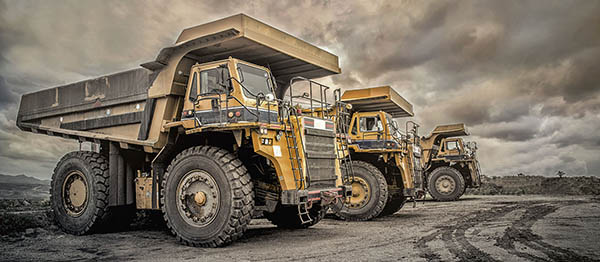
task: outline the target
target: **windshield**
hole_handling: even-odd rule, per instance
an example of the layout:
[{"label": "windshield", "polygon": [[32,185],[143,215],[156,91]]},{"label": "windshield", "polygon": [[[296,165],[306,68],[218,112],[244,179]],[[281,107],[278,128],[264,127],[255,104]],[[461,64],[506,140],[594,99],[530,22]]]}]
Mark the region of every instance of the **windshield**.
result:
[{"label": "windshield", "polygon": [[245,88],[244,89],[244,94],[248,97],[254,97],[260,93],[265,95],[272,94],[272,89],[273,85],[268,73],[264,70],[243,64],[238,64],[238,68],[240,75],[240,80]]},{"label": "windshield", "polygon": [[390,115],[386,113],[386,121],[388,125],[388,129],[390,133],[394,138],[401,139],[403,135],[402,132],[400,132],[399,128],[397,129],[398,126],[396,122]]}]

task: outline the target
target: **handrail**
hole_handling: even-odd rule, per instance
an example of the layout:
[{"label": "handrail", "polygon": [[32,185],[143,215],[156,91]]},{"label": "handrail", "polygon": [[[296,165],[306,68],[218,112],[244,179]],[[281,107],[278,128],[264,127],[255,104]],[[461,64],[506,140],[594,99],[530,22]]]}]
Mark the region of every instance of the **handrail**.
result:
[{"label": "handrail", "polygon": [[[327,101],[327,91],[330,87],[301,76],[297,76],[290,79],[289,86],[289,92],[290,102],[293,106],[293,98],[303,98],[309,100],[309,102],[311,113],[311,117],[315,117],[315,110],[314,112],[315,107],[313,102],[320,104],[321,111],[324,112],[330,104]],[[305,96],[306,93],[301,96],[293,96],[293,84],[299,81],[305,81],[309,83],[309,91],[308,96]],[[313,97],[313,85],[318,86],[319,90],[320,99],[318,100]],[[330,119],[323,113],[321,119]]]}]

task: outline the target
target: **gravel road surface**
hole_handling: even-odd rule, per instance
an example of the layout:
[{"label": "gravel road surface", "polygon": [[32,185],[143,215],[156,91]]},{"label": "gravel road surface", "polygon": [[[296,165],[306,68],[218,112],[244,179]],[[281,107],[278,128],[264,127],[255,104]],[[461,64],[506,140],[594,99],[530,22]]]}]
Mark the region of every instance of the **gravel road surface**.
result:
[{"label": "gravel road surface", "polygon": [[243,239],[227,247],[214,249],[194,248],[180,245],[161,225],[144,224],[134,226],[130,231],[78,236],[65,234],[55,228],[30,230],[23,237],[3,237],[0,243],[0,260],[14,261],[19,260],[53,260],[58,261],[81,260],[157,260],[161,261],[180,260],[235,261],[337,260],[364,261],[368,260],[455,261],[600,261],[600,199],[591,197],[507,196],[466,196],[459,201],[446,203],[430,201],[418,202],[414,209],[410,203],[394,215],[367,222],[347,222],[327,218],[313,228],[302,230],[284,230],[276,228],[265,219],[254,219]]}]

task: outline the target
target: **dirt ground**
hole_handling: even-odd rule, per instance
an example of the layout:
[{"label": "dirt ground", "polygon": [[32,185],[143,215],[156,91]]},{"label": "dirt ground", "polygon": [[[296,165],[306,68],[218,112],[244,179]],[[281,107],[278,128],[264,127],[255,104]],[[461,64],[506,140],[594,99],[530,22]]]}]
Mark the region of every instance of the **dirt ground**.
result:
[{"label": "dirt ground", "polygon": [[293,231],[277,229],[264,219],[254,219],[243,239],[225,248],[207,249],[182,246],[159,225],[135,225],[130,231],[79,236],[68,235],[58,231],[55,226],[45,229],[32,229],[20,236],[0,238],[0,260],[54,260],[58,261],[79,260],[201,260],[211,261],[294,260],[340,260],[363,261],[367,260],[456,261],[464,260],[479,261],[599,261],[600,255],[600,198],[573,196],[559,197],[537,196],[466,196],[460,201],[443,203],[430,201],[418,202],[416,208],[409,204],[392,216],[368,222],[349,222],[327,219],[310,229]]}]

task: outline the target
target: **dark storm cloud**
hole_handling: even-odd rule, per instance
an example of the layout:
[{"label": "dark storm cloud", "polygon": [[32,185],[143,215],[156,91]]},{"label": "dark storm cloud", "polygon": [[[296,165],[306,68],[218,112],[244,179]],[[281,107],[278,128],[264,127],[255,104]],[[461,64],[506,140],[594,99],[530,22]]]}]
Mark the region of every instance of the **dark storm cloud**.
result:
[{"label": "dark storm cloud", "polygon": [[600,1],[245,1],[82,1],[78,2],[46,1],[0,1],[0,158],[0,172],[13,172],[41,157],[45,165],[28,170],[41,176],[64,151],[77,148],[72,143],[69,149],[59,146],[65,142],[18,131],[14,123],[20,94],[131,68],[155,58],[160,48],[173,44],[181,29],[242,12],[325,49],[339,56],[343,74],[321,80],[342,88],[359,88],[367,86],[391,85],[413,104],[423,134],[439,124],[465,122],[476,140],[480,140],[480,155],[485,173],[503,175],[521,172],[553,175],[558,168],[573,174],[597,174],[600,160],[600,136],[596,134],[600,123],[600,87],[597,79],[600,74]]},{"label": "dark storm cloud", "polygon": [[4,77],[0,75],[0,110],[8,104],[10,104],[15,103],[17,96],[10,90],[6,81]]}]

